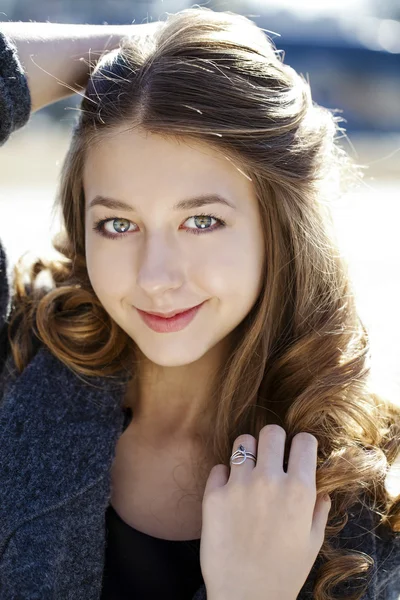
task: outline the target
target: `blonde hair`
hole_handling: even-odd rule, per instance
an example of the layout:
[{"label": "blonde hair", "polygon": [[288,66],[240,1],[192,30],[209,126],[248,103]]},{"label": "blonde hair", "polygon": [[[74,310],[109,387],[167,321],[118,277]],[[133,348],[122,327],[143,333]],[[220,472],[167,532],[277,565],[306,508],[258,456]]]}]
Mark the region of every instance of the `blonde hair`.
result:
[{"label": "blonde hair", "polygon": [[[369,336],[357,312],[347,268],[336,247],[328,203],[357,172],[337,142],[340,118],[313,102],[308,82],[285,63],[269,38],[246,17],[200,8],[184,10],[170,17],[142,41],[125,37],[119,49],[103,56],[91,74],[61,176],[58,199],[65,228],[52,244],[66,259],[58,261],[38,260],[29,271],[30,285],[25,284],[17,264],[9,337],[15,363],[21,373],[33,356],[37,339],[78,375],[116,377],[123,369],[132,368],[133,340],[110,318],[92,289],[85,262],[83,168],[87,149],[123,124],[168,137],[205,141],[235,161],[253,182],[259,203],[265,242],[264,287],[252,310],[238,328],[233,349],[208,405],[212,426],[203,442],[220,462],[228,465],[234,439],[243,432],[257,436],[266,423],[278,423],[287,431],[286,461],[293,435],[307,430],[318,439],[317,491],[331,494],[332,507],[320,556],[327,560],[319,572],[314,591],[316,600],[330,600],[332,587],[352,577],[367,576],[373,561],[366,553],[336,549],[329,541],[345,526],[349,509],[357,500],[369,500],[382,525],[400,531],[400,495],[393,499],[384,487],[384,478],[400,449],[400,409],[369,389]],[[39,290],[32,284],[43,269],[51,271],[53,289]],[[361,599],[366,587],[351,597]]]}]

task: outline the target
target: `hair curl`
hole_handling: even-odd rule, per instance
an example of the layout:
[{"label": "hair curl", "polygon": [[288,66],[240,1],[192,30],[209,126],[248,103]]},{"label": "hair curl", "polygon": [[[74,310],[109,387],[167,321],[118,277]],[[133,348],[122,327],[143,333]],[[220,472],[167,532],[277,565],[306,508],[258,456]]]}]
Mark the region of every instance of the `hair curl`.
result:
[{"label": "hair curl", "polygon": [[[207,408],[213,424],[204,442],[220,463],[228,465],[233,441],[243,432],[257,436],[266,423],[279,423],[287,432],[285,461],[294,435],[305,430],[318,438],[317,491],[330,493],[332,506],[321,555],[326,559],[313,590],[317,600],[329,600],[332,585],[367,572],[374,562],[366,553],[336,549],[328,541],[346,525],[348,509],[364,494],[384,525],[400,531],[400,495],[393,499],[383,482],[400,449],[400,408],[369,389],[369,336],[357,313],[347,266],[338,251],[328,201],[338,196],[346,184],[360,174],[337,142],[340,118],[313,102],[308,82],[287,65],[271,41],[253,22],[239,15],[197,7],[172,15],[146,38],[125,38],[118,49],[104,55],[91,73],[62,171],[57,201],[63,214],[63,230],[52,242],[65,259],[57,261],[38,260],[30,267],[28,286],[17,263],[14,273],[15,289],[8,332],[13,358],[20,373],[33,356],[36,338],[77,374],[116,377],[122,368],[132,368],[133,341],[108,315],[91,287],[85,260],[83,169],[87,149],[124,123],[162,136],[205,141],[236,162],[253,183],[258,198],[265,239],[264,287],[254,307],[237,329],[237,339]],[[53,282],[49,289],[34,284],[41,271],[48,270]],[[351,597],[359,600],[366,587]]]}]

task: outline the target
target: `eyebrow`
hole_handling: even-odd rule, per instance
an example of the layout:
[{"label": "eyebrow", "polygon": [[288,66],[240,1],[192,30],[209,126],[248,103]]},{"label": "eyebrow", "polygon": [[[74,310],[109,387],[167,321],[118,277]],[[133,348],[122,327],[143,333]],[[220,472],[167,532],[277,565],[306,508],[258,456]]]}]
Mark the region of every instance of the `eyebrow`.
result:
[{"label": "eyebrow", "polygon": [[[232,203],[222,196],[218,194],[205,194],[200,196],[184,199],[180,201],[173,206],[173,210],[178,211],[189,210],[211,204],[223,204],[235,209],[235,207]],[[98,205],[104,206],[111,209],[117,210],[121,210],[129,212],[137,212],[136,208],[130,204],[123,202],[123,201],[100,195],[97,195],[89,204],[88,209]]]}]

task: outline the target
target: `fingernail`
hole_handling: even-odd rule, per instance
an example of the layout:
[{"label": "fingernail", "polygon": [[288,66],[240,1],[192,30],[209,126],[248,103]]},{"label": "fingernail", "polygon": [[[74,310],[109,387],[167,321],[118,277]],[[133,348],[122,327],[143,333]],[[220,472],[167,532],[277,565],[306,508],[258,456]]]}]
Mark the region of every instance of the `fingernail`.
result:
[{"label": "fingernail", "polygon": [[323,500],[327,502],[330,502],[330,498],[329,494],[325,493],[323,496]]}]

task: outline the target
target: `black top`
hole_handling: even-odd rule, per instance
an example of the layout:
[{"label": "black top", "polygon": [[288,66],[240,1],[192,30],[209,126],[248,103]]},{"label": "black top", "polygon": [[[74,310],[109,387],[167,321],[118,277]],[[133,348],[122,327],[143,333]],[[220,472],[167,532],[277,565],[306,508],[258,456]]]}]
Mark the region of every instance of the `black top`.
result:
[{"label": "black top", "polygon": [[190,600],[203,581],[200,565],[200,539],[185,541],[174,541],[157,538],[136,530],[127,524],[118,514],[110,503],[106,512],[106,551],[101,600],[159,600],[160,598],[174,600]]}]

